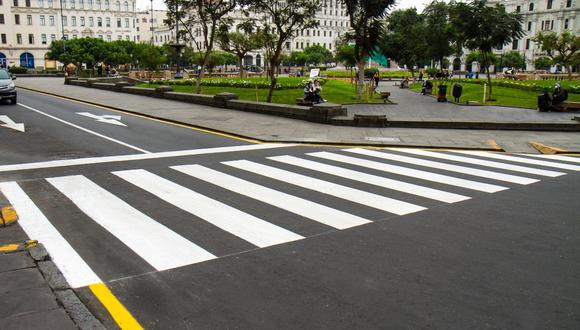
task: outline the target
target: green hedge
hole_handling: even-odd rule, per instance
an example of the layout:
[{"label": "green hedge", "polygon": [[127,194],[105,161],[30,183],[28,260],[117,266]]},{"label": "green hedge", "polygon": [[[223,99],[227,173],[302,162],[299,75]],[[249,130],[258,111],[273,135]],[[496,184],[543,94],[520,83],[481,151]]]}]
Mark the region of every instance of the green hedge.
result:
[{"label": "green hedge", "polygon": [[[551,92],[555,88],[556,81],[533,81],[529,80],[525,81],[503,80],[497,80],[493,79],[492,82],[493,86],[498,86],[512,88],[522,90],[531,91],[542,92],[546,89]],[[580,94],[580,81],[575,82],[561,82],[562,88],[564,88],[570,93],[576,94]],[[487,84],[487,79],[462,79],[460,82],[463,83],[477,84],[481,85],[485,83]],[[452,79],[449,81],[459,82],[459,80],[457,79]]]},{"label": "green hedge", "polygon": [[[207,79],[201,79],[201,86],[225,87],[240,88],[251,88],[266,89],[270,87],[270,81],[266,79],[252,79],[230,78],[211,78]],[[284,79],[280,78],[277,83],[275,89],[279,90],[288,89],[296,89],[303,88],[309,80],[307,79]],[[154,84],[185,86],[196,86],[196,79],[183,79],[181,80],[155,80],[150,83]],[[325,78],[318,78],[323,86],[326,82]]]},{"label": "green hedge", "polygon": [[9,68],[9,72],[15,74],[27,73],[28,69],[24,67],[18,67],[14,66]]},{"label": "green hedge", "polygon": [[[411,77],[411,72],[409,71],[380,71],[380,78],[392,78]],[[330,77],[345,78],[350,78],[352,72],[348,71],[338,71],[327,70],[319,72]],[[356,76],[356,72],[353,71],[352,75]],[[416,76],[418,73],[418,71],[415,71]],[[376,69],[375,67],[371,69]],[[364,70],[367,71],[367,69]]]}]

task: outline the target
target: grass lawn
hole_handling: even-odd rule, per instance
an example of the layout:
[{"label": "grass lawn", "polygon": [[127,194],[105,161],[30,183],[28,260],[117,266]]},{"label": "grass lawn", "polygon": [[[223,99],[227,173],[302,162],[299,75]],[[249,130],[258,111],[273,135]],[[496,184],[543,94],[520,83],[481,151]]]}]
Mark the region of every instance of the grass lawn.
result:
[{"label": "grass lawn", "polygon": [[[328,80],[323,87],[322,93],[322,97],[331,103],[344,104],[357,102],[355,89],[350,83],[336,80]],[[223,92],[229,92],[238,95],[241,100],[258,101],[265,102],[268,93],[268,89],[242,88],[207,86],[203,86],[201,94],[205,94],[214,95]],[[273,99],[273,103],[290,104],[296,104],[295,99],[303,97],[303,89],[290,89],[274,90]],[[173,90],[177,92],[183,92],[194,93],[195,86],[180,86],[172,85]],[[382,102],[382,99],[377,94],[368,102]],[[139,87],[156,87],[159,85],[144,83],[136,86]],[[256,98],[256,91],[258,95]]]},{"label": "grass lawn", "polygon": [[[484,104],[529,108],[535,109],[537,106],[537,97],[540,93],[533,91],[529,91],[506,87],[497,86],[493,86],[493,98],[497,101],[491,102],[487,102]],[[483,93],[483,85],[470,83],[462,81],[463,90],[460,102],[471,101],[482,103]],[[576,94],[568,93],[568,101],[580,102],[580,94]],[[447,92],[447,98],[453,101],[452,90],[452,84],[449,82]],[[418,91],[421,90],[422,83],[416,83],[411,85],[411,89]],[[548,88],[549,86],[551,92],[555,83],[544,82]],[[437,82],[434,83],[433,94],[437,93]],[[563,88],[565,86],[563,82],[562,84]]]}]

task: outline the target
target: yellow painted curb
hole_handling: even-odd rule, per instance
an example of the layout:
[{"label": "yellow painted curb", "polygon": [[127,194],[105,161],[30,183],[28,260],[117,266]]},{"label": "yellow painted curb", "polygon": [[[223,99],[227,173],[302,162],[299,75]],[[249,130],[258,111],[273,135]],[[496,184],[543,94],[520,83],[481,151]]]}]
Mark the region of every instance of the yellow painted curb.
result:
[{"label": "yellow painted curb", "polygon": [[104,283],[95,284],[89,285],[89,288],[101,303],[108,311],[119,327],[124,330],[129,329],[134,330],[143,329],[141,325],[138,322],[131,314],[118,300],[112,293]]},{"label": "yellow painted curb", "polygon": [[527,142],[537,150],[543,154],[556,154],[570,152],[567,150],[553,147],[540,143],[532,141]]},{"label": "yellow painted curb", "polygon": [[21,247],[20,246],[19,244],[7,244],[9,245],[0,246],[0,252],[12,252],[17,250]]},{"label": "yellow painted curb", "polygon": [[492,139],[491,139],[487,141],[488,145],[490,145],[491,148],[497,151],[504,151],[504,149],[498,144],[496,140]]},{"label": "yellow painted curb", "polygon": [[15,210],[12,206],[6,206],[1,209],[0,214],[0,219],[1,223],[0,224],[4,227],[16,222],[19,219]]}]

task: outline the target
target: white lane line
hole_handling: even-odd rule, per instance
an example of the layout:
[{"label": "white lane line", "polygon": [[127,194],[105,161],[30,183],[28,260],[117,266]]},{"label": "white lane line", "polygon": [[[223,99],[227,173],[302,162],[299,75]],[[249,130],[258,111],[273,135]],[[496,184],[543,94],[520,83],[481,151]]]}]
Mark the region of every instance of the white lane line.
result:
[{"label": "white lane line", "polygon": [[265,247],[297,240],[305,238],[299,235],[234,208],[189,189],[142,169],[112,172],[116,175],[165,201],[210,223],[259,247]]},{"label": "white lane line", "polygon": [[126,155],[114,156],[96,157],[73,159],[48,161],[42,162],[7,165],[0,165],[0,172],[37,169],[51,168],[73,166],[86,165],[102,163],[121,162],[176,157],[200,155],[233,152],[260,150],[295,146],[288,144],[254,144],[250,145],[222,147],[174,151],[161,152],[146,154]]},{"label": "white lane line", "polygon": [[356,189],[321,180],[269,166],[256,163],[244,160],[222,162],[224,164],[294,185],[354,202],[381,210],[399,215],[403,215],[420,211],[425,210],[424,207],[401,201]]},{"label": "white lane line", "polygon": [[490,193],[492,193],[509,189],[506,187],[478,182],[430,172],[403,167],[359,158],[326,152],[318,152],[314,153],[308,153],[307,155],[363,167],[376,170],[420,179],[468,189]]},{"label": "white lane line", "polygon": [[502,155],[491,153],[480,152],[472,151],[455,151],[460,153],[478,156],[509,161],[530,164],[542,166],[558,168],[563,169],[576,171],[580,171],[580,166],[560,163],[551,162],[527,158],[510,156],[506,155]]},{"label": "white lane line", "polygon": [[148,154],[151,153],[148,151],[129,144],[113,138],[104,135],[88,129],[77,125],[46,113],[42,111],[29,106],[25,105],[19,102],[18,105],[45,116],[58,121],[65,124],[83,131],[89,133],[107,140],[127,147],[140,152]]},{"label": "white lane line", "polygon": [[575,157],[556,155],[544,155],[546,154],[541,155],[537,154],[522,154],[519,156],[534,157],[541,158],[549,160],[558,160],[567,162],[580,163],[580,157]]},{"label": "white lane line", "polygon": [[19,186],[16,182],[5,182],[0,184],[0,190],[6,197],[18,213],[19,218],[18,222],[30,239],[37,240],[45,246],[52,259],[64,276],[71,287],[76,288],[82,287],[97,283],[103,283],[100,279],[82,258],[50,222],[42,212]]},{"label": "white lane line", "polygon": [[398,191],[440,201],[447,203],[453,203],[470,199],[470,197],[460,195],[409,183],[360,172],[303,159],[291,156],[267,157],[276,161],[304,168],[334,175],[349,179]]},{"label": "white lane line", "polygon": [[235,192],[299,215],[338,229],[344,229],[372,222],[372,221],[316,203],[266,187],[220,172],[198,165],[185,165],[181,166],[173,166],[172,168],[183,173]]},{"label": "white lane line", "polygon": [[344,151],[371,156],[379,158],[417,165],[454,172],[480,177],[524,185],[526,185],[540,181],[538,180],[529,178],[490,171],[455,165],[421,159],[393,154],[363,149],[345,149]]},{"label": "white lane line", "polygon": [[454,161],[480,165],[495,168],[543,176],[552,177],[556,177],[567,174],[565,173],[552,171],[509,164],[472,158],[453,155],[446,153],[428,151],[415,149],[394,148],[390,148],[387,150],[395,150],[401,152],[423,156]]},{"label": "white lane line", "polygon": [[214,255],[193,243],[134,208],[122,200],[83,176],[74,176],[47,178],[50,183],[67,197],[87,215],[121,241],[152,266],[159,271],[205,261],[216,258]]}]

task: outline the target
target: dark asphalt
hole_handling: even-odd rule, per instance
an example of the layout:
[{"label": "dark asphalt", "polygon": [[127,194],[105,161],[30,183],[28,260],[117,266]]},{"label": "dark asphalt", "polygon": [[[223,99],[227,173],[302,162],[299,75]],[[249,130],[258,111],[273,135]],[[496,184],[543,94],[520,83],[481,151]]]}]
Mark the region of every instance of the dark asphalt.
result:
[{"label": "dark asphalt", "polygon": [[[441,162],[538,179],[537,183],[522,185],[436,169],[388,161],[381,162],[507,187],[505,191],[486,193],[316,158],[304,154],[322,150],[345,155],[349,153],[335,148],[287,147],[276,149],[130,161],[6,172],[0,172],[0,182],[16,181],[81,257],[86,261],[141,324],[148,329],[248,328],[257,329],[288,328],[369,329],[434,328],[438,329],[493,328],[525,329],[532,328],[577,329],[580,325],[580,235],[577,202],[580,192],[580,172],[530,165],[529,167],[565,172],[563,176],[552,178],[447,161]],[[217,259],[159,272],[131,249],[89,217],[44,178],[82,175],[168,228],[216,255]],[[143,169],[216,200],[305,237],[301,240],[265,248],[260,248],[172,205],[116,176],[111,171]],[[150,151],[189,149],[245,144],[238,141],[143,119],[122,115],[129,128],[111,126],[73,114],[78,111],[116,113],[59,99],[35,100],[38,95],[21,93],[22,103]],[[27,133],[9,132],[0,127],[0,139],[12,139],[20,143],[5,145],[10,152],[22,148],[32,153],[26,157],[18,152],[3,159],[0,165],[45,160],[52,151],[66,152],[73,146],[82,153],[74,157],[135,154],[135,151],[51,121],[26,109],[1,106],[0,112],[28,125],[38,135],[22,142]],[[371,220],[370,224],[343,230],[339,230],[178,172],[168,166],[198,164],[258,184]],[[422,206],[428,210],[401,216],[230,167],[221,162],[241,159],[248,160]],[[266,157],[288,155],[472,197],[466,201],[450,204],[273,161]],[[85,287],[76,290],[106,325],[111,322]],[[158,132],[159,139],[152,142],[147,130]],[[41,149],[44,134],[47,150]],[[364,160],[372,157],[355,155]],[[58,139],[60,146],[49,139]]]}]

